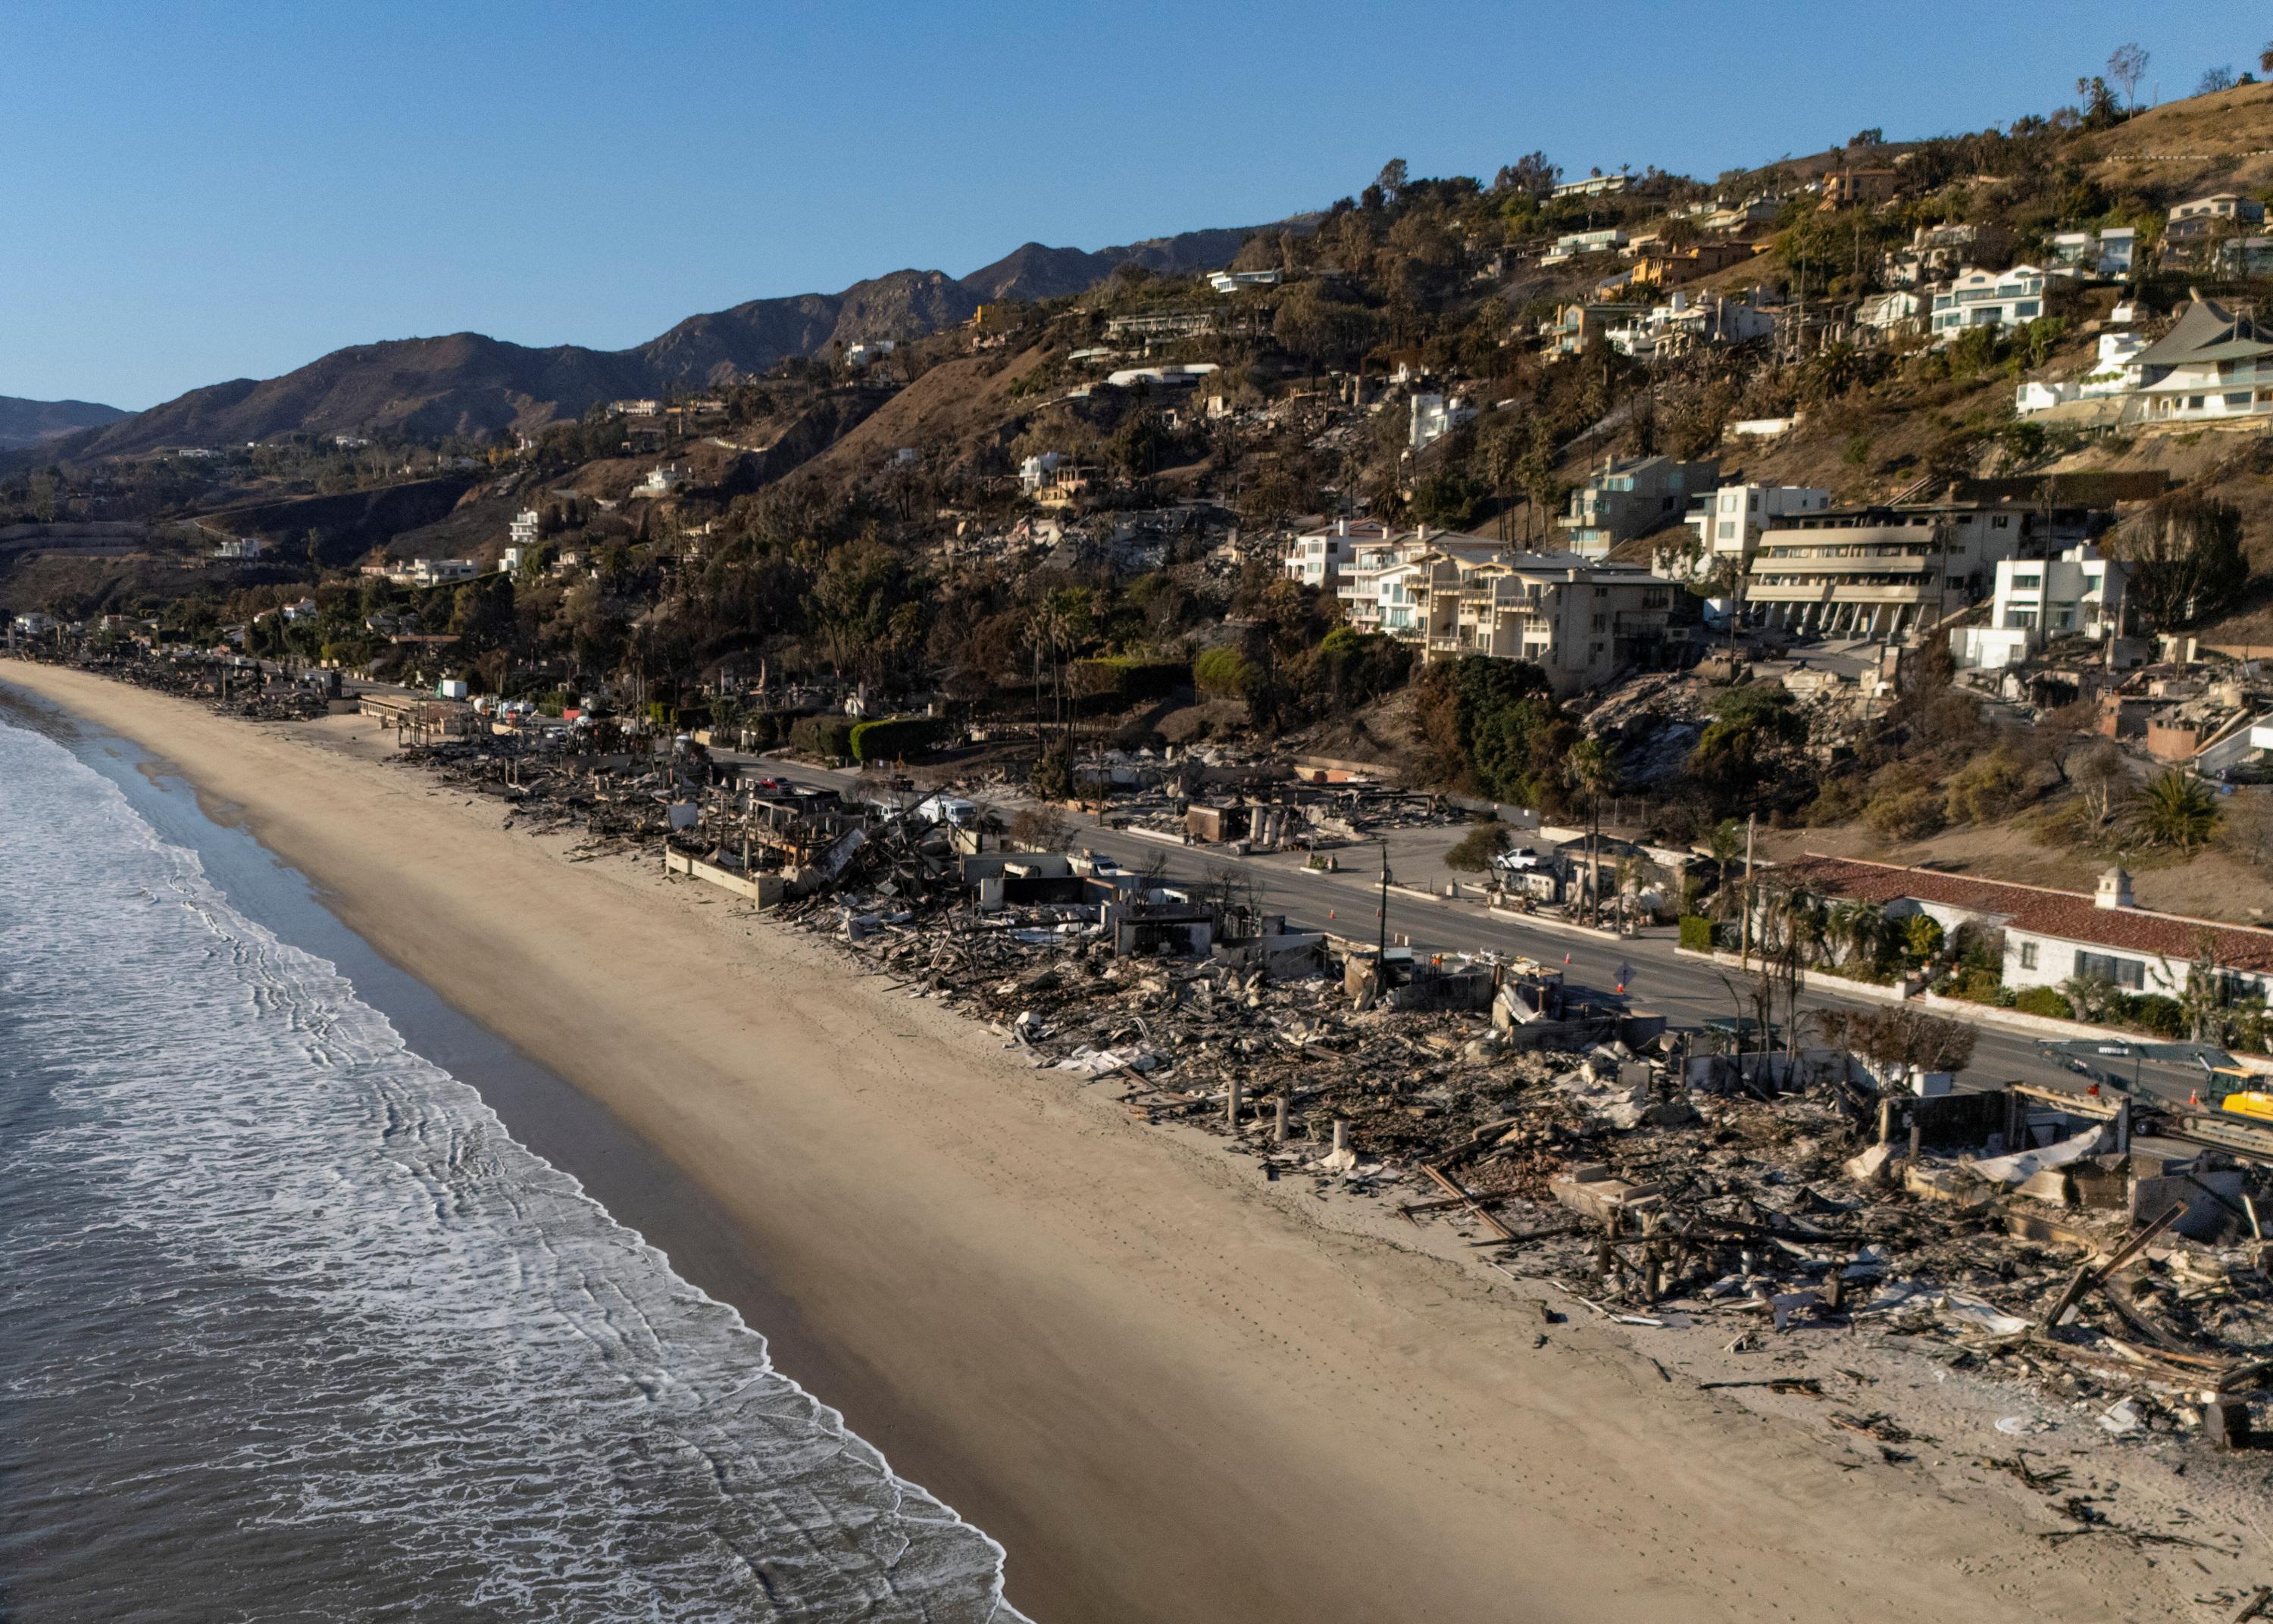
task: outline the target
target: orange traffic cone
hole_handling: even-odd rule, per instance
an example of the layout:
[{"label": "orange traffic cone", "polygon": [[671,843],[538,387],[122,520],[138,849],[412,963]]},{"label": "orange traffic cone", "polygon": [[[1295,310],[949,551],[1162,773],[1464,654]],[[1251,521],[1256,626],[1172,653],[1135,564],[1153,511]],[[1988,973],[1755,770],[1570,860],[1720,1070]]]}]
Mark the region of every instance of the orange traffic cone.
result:
[{"label": "orange traffic cone", "polygon": [[1572,962],[1572,955],[1566,952],[1564,962],[1566,966],[1570,965]]}]

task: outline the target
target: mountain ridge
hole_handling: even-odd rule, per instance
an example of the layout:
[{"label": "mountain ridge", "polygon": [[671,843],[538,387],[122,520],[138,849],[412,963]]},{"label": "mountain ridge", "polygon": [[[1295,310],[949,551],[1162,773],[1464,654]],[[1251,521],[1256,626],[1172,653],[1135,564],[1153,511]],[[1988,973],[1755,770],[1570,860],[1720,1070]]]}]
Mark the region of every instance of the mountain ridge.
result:
[{"label": "mountain ridge", "polygon": [[149,409],[66,430],[53,443],[57,454],[86,457],[136,455],[171,445],[244,443],[295,431],[335,434],[405,433],[417,438],[526,431],[580,415],[599,401],[718,386],[764,373],[781,362],[875,338],[914,338],[964,321],[991,300],[1054,298],[1085,290],[1130,261],[1159,273],[1183,273],[1228,261],[1252,231],[1302,227],[1312,216],[1297,216],[1271,226],[1201,229],[1092,251],[1029,243],[963,278],[911,267],[857,282],[836,294],[809,293],[761,298],[686,318],[648,342],[614,352],[575,345],[528,347],[469,332],[348,345],[277,378],[234,379],[199,387]]},{"label": "mountain ridge", "polygon": [[76,400],[42,400],[0,395],[0,451],[26,450],[82,430],[105,426],[131,415],[124,410],[101,403]]}]

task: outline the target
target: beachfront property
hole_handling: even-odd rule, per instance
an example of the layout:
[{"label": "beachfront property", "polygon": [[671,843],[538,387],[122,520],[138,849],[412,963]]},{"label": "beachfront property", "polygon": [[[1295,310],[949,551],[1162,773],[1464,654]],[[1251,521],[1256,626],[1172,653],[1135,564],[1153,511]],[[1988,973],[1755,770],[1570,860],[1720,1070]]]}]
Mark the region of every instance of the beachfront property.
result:
[{"label": "beachfront property", "polygon": [[[1827,510],[1833,495],[1827,489],[1748,483],[1719,487],[1695,497],[1684,520],[1694,538],[1693,547],[1682,548],[1689,573],[1699,580],[1707,576],[1725,561],[1749,562],[1767,524],[1800,514]],[[1672,548],[1660,548],[1656,567],[1670,574],[1682,563]]]},{"label": "beachfront property", "polygon": [[1573,553],[1525,553],[1476,537],[1438,537],[1433,553],[1403,586],[1416,610],[1415,625],[1402,635],[1419,645],[1424,660],[1431,662],[1472,656],[1524,660],[1540,668],[1559,696],[1600,687],[1624,671],[1654,665],[1661,658],[1670,625],[1676,584],[1639,567],[1607,564]]},{"label": "beachfront property", "polygon": [[1807,634],[1834,633],[1883,640],[1910,638],[1979,600],[1988,589],[1997,563],[2007,558],[2040,558],[2095,539],[2112,520],[2103,511],[2074,506],[2050,508],[2021,502],[1949,502],[1822,510],[1792,516],[1766,526],[1756,546],[1745,591],[1748,616],[1753,622]]},{"label": "beachfront property", "polygon": [[1866,902],[1897,918],[1922,915],[1934,918],[1950,935],[1964,925],[1996,933],[2002,939],[2001,984],[2009,991],[2059,986],[2074,978],[2102,979],[2126,992],[2183,996],[2197,963],[2208,968],[2227,999],[2262,997],[2273,987],[2273,931],[2138,909],[2129,874],[2119,866],[2104,871],[2093,895],[1880,863],[1811,855],[1779,867],[1778,876],[1824,900]]}]

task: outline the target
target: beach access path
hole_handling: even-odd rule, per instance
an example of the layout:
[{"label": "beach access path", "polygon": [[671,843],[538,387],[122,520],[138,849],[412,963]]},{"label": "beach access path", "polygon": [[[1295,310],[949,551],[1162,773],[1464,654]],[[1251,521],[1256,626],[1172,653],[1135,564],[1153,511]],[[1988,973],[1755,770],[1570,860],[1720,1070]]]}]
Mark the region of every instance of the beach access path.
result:
[{"label": "beach access path", "polygon": [[798,1324],[768,1324],[783,1365],[892,1461],[1006,1545],[1010,1599],[1046,1622],[1419,1620],[2095,1620],[2189,1615],[2179,1600],[2207,1581],[2117,1539],[2053,1539],[2042,1506],[1992,1471],[1956,1493],[1944,1478],[1869,1464],[1824,1433],[1681,1382],[1604,1322],[1542,1314],[1544,1291],[1420,1246],[1386,1209],[1272,1185],[1216,1142],[1141,1127],[1101,1089],[1024,1066],[986,1029],[851,971],[839,954],[632,860],[567,862],[567,840],[500,827],[502,812],[376,759],[389,744],[364,718],[258,726],[79,672],[9,662],[0,677],[139,742],[312,880],[339,916],[386,956],[603,1104],[724,1207]]}]

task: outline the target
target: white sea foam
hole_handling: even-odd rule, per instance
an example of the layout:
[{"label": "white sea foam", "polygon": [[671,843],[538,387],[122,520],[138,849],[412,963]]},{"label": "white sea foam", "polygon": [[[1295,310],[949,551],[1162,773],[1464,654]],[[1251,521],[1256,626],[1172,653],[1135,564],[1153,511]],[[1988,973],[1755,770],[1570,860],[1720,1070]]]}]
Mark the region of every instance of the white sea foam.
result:
[{"label": "white sea foam", "polygon": [[763,1340],[507,1133],[475,1091],[416,1055],[331,964],[291,947],[229,906],[189,850],[164,842],[114,785],[46,737],[0,723],[0,1243],[10,1248],[0,1331],[0,1589],[16,1617],[33,1618],[488,1618],[525,1620],[1016,1620],[1001,1597],[1001,1548],[911,1483],[768,1362]]}]

